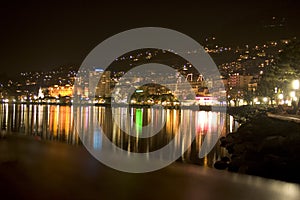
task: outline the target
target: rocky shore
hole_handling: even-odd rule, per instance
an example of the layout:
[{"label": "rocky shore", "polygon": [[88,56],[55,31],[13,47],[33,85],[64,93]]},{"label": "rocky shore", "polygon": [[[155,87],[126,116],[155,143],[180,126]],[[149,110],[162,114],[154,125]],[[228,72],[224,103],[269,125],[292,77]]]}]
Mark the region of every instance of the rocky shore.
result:
[{"label": "rocky shore", "polygon": [[244,110],[244,114],[247,113],[247,118],[240,113],[240,120],[244,122],[238,129],[237,132],[231,133],[221,139],[221,146],[225,147],[231,156],[229,157],[231,158],[225,157],[215,163],[214,167],[218,169],[227,169],[230,171],[260,176],[270,178],[300,183],[300,124],[292,122],[269,118],[264,111],[260,111],[248,108],[248,110]]}]

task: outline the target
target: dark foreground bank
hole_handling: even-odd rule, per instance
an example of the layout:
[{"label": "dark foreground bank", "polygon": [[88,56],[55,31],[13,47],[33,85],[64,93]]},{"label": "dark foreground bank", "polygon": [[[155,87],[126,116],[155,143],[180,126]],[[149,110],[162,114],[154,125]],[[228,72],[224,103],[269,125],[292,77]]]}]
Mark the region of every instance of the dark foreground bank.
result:
[{"label": "dark foreground bank", "polygon": [[231,171],[243,173],[293,182],[300,183],[300,124],[294,122],[270,118],[264,113],[255,114],[255,117],[251,118],[238,128],[237,132],[228,134],[227,136],[221,139],[221,145],[225,147],[231,155],[230,159],[223,158],[222,160],[215,163],[215,167],[221,169],[227,168]]},{"label": "dark foreground bank", "polygon": [[154,172],[142,174],[132,174],[115,171],[101,164],[96,160],[86,151],[84,147],[76,147],[65,144],[46,141],[39,141],[32,137],[14,136],[12,135],[0,140],[0,199],[88,199],[176,199],[270,199],[274,200],[279,199],[300,199],[300,186],[295,184],[227,172],[204,168],[198,166],[175,163],[161,170]]}]

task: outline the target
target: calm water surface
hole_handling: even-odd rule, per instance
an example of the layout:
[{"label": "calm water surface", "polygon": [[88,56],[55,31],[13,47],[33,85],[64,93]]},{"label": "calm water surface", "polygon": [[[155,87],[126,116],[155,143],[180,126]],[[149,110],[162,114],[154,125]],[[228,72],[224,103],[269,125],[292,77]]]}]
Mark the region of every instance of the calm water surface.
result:
[{"label": "calm water surface", "polygon": [[[188,110],[174,110],[170,109],[160,110],[148,108],[116,108],[89,106],[78,108],[72,106],[50,105],[41,105],[9,104],[0,104],[0,126],[2,130],[2,134],[14,133],[35,136],[39,139],[63,142],[72,145],[82,145],[75,124],[74,115],[80,115],[75,122],[81,124],[81,132],[93,134],[83,137],[88,137],[88,142],[96,148],[101,148],[103,134],[96,132],[86,131],[93,127],[96,120],[101,126],[106,136],[117,146],[129,152],[149,152],[157,150],[169,143],[179,131],[184,131],[188,139],[193,131],[196,136],[191,146],[183,155],[179,160],[185,163],[192,163],[212,167],[214,162],[223,156],[227,155],[226,150],[220,147],[218,142],[213,149],[206,157],[199,159],[198,155],[205,137],[210,141],[213,133],[219,132],[221,136],[225,136],[226,134],[235,130],[239,126],[232,117],[225,113]],[[139,135],[142,131],[142,127],[147,126],[154,129],[162,118],[166,121],[165,125],[160,130],[157,134],[149,138],[140,138]],[[120,125],[116,124],[114,120],[118,120],[122,123],[125,123],[128,129],[134,129],[136,135],[130,136],[120,129]],[[115,118],[112,118],[112,113],[114,113]]]}]

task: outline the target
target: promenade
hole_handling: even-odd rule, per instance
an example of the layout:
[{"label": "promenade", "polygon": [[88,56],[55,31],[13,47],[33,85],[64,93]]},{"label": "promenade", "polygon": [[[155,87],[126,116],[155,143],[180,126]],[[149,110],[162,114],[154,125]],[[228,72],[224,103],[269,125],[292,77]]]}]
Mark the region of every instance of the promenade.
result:
[{"label": "promenade", "polygon": [[282,120],[287,121],[291,121],[293,122],[300,123],[300,115],[286,114],[277,114],[267,113],[267,116],[271,118]]},{"label": "promenade", "polygon": [[158,199],[210,199],[237,200],[247,199],[251,200],[256,199],[266,199],[279,200],[283,199],[296,200],[300,199],[300,185],[252,176],[237,174],[228,172],[205,168],[199,166],[179,163],[177,162],[161,170],[149,173],[141,174],[132,174],[116,171],[105,166],[96,160],[81,146],[73,146],[55,142],[41,141],[36,138],[28,136],[22,136],[10,135],[0,139],[0,199],[105,199],[128,199],[132,200],[137,199],[149,200]]}]

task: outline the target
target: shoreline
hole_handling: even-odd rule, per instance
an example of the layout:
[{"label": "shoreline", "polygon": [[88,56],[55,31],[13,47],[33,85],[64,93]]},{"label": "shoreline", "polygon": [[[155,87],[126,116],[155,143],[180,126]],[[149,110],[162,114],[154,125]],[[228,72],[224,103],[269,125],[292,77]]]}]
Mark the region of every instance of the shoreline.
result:
[{"label": "shoreline", "polygon": [[[150,108],[154,106],[155,105],[128,104],[117,104],[111,105],[113,104],[97,103],[84,103],[80,104],[66,103],[58,103],[52,102],[54,103],[42,102],[4,102],[1,104],[7,104],[12,105],[10,104],[25,105],[50,105],[69,106],[87,106],[106,107],[120,107],[139,108]],[[204,111],[224,112],[227,112],[225,111],[231,108],[231,107],[224,106],[202,105],[189,105],[191,106],[185,105],[177,105],[175,106],[161,106],[162,108],[167,109],[175,109],[177,110],[182,109],[186,109]]]}]

